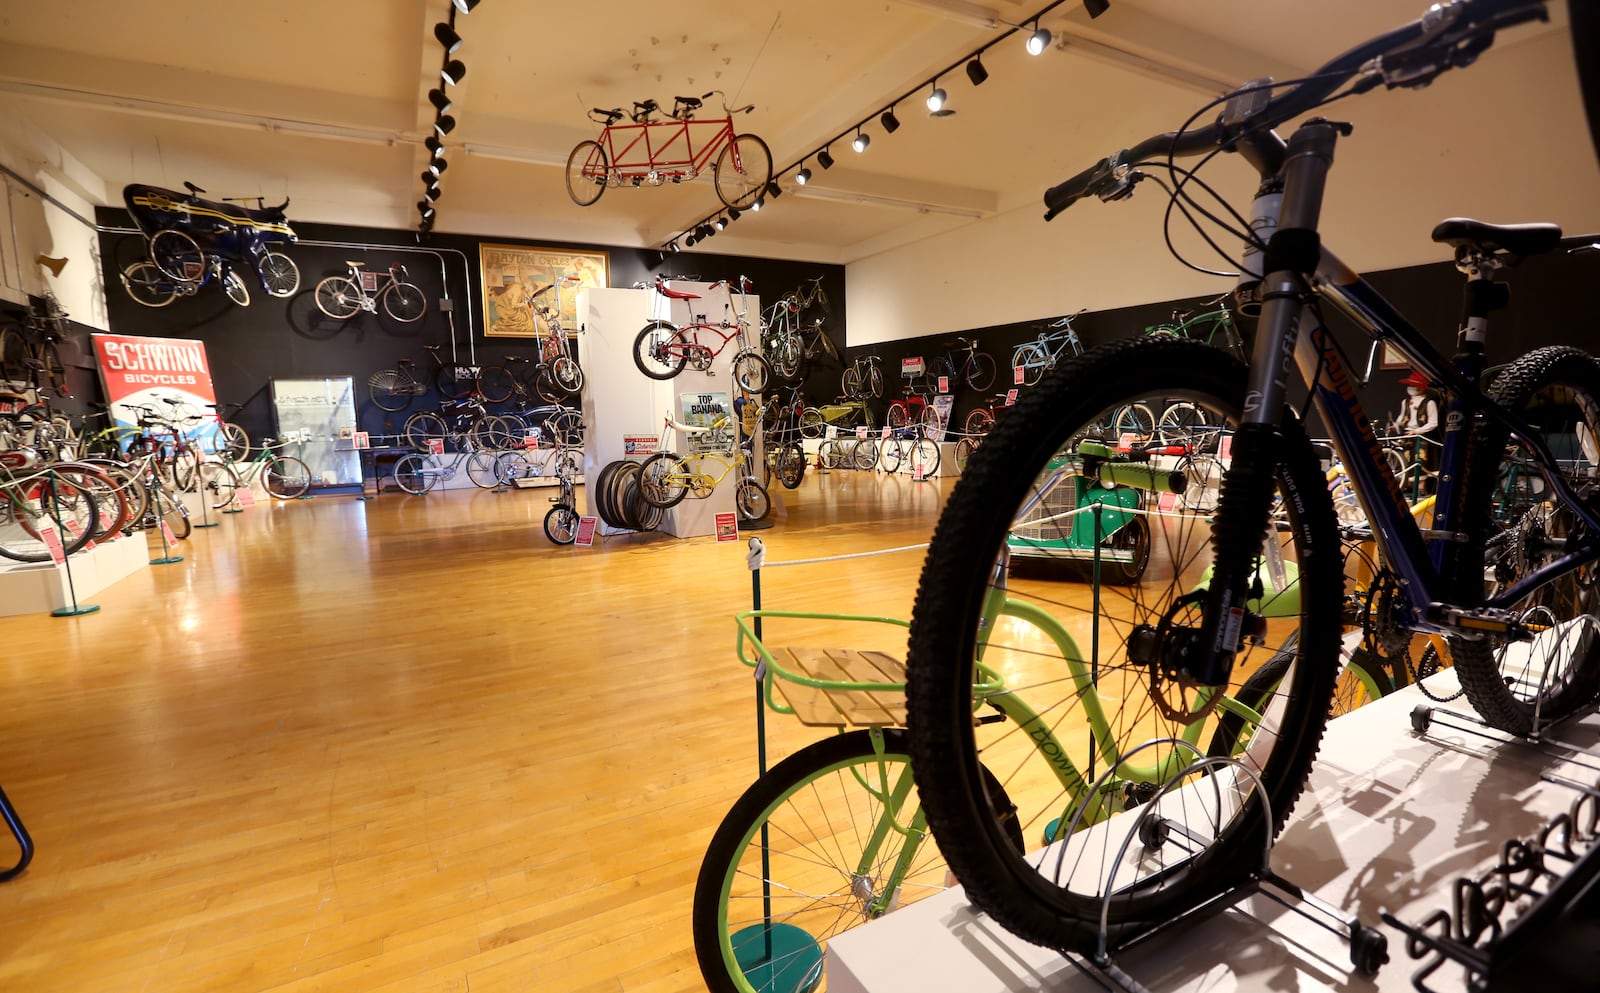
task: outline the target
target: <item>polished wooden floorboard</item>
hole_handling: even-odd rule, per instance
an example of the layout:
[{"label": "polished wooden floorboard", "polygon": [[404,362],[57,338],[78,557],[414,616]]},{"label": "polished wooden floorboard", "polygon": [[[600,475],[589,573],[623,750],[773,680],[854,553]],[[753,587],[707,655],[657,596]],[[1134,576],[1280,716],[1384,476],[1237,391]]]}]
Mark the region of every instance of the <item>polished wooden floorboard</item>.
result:
[{"label": "polished wooden floorboard", "polygon": [[[644,536],[613,538],[593,550],[550,546],[541,530],[546,493],[464,491],[364,502],[343,496],[262,506],[186,541],[181,564],[154,567],[93,597],[103,611],[82,618],[0,618],[0,781],[38,843],[32,868],[0,889],[0,991],[88,991],[528,991],[660,993],[703,990],[689,936],[692,885],[711,831],[756,772],[752,680],[734,658],[733,613],[751,604],[744,545]],[[775,561],[925,542],[950,484],[837,471],[785,492],[787,519],[761,535]],[[766,606],[909,616],[921,553],[902,554],[766,572]],[[781,720],[771,723],[775,757],[825,733]]]}]

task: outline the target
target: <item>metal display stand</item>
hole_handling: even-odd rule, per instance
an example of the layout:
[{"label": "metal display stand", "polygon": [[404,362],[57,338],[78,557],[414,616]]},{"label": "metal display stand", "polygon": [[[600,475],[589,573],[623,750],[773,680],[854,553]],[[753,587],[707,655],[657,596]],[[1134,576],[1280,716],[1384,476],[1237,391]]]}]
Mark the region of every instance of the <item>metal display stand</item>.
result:
[{"label": "metal display stand", "polygon": [[[95,604],[80,604],[77,599],[70,561],[71,554],[63,554],[61,565],[67,580],[69,603],[51,611],[51,617],[66,617],[79,616],[98,612],[101,608]],[[61,519],[59,504],[56,501],[55,474],[52,470],[49,474],[51,480],[50,497],[52,506],[56,513],[56,521]],[[1,801],[4,794],[0,794]]]},{"label": "metal display stand", "polygon": [[3,818],[8,828],[19,845],[20,855],[18,862],[12,867],[0,872],[0,882],[8,881],[23,872],[32,860],[34,853],[34,845],[31,837],[22,822],[14,806],[1,788],[0,791],[0,818]]}]

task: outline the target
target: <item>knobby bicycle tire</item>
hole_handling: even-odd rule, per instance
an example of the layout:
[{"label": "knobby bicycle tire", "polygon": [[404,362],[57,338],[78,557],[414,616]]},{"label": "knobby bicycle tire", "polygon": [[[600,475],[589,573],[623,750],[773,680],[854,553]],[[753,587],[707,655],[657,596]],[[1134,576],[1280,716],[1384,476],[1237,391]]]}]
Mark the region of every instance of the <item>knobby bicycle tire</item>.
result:
[{"label": "knobby bicycle tire", "polygon": [[[1129,402],[1157,396],[1183,397],[1235,418],[1245,393],[1245,368],[1222,353],[1188,341],[1114,341],[1052,371],[988,436],[953,489],[925,560],[910,631],[908,708],[913,766],[935,836],[971,900],[1025,940],[1091,954],[1099,941],[1103,889],[1124,836],[1089,827],[1120,809],[1142,808],[1150,843],[1133,843],[1116,879],[1108,913],[1111,939],[1172,919],[1248,876],[1269,836],[1277,834],[1303,789],[1328,716],[1337,664],[1342,574],[1332,508],[1317,459],[1291,411],[1283,411],[1282,442],[1269,477],[1285,497],[1287,532],[1261,527],[1278,548],[1280,579],[1262,554],[1266,596],[1249,607],[1265,613],[1270,644],[1294,632],[1302,649],[1271,706],[1253,726],[1251,757],[1271,806],[1270,824],[1254,780],[1230,767],[1194,776],[1189,753],[1168,743],[1169,736],[1188,736],[1202,753],[1228,700],[1268,651],[1243,644],[1214,710],[1200,699],[1123,641],[1136,623],[1194,630],[1195,609],[1171,605],[1209,579],[1210,525],[1198,516],[1162,518],[1159,568],[1137,583],[1071,599],[1047,566],[1084,564],[1072,530],[1079,493],[1111,499],[1130,487],[1101,487],[1087,460],[1107,453],[1106,414]],[[1018,857],[997,830],[977,772],[979,750],[990,769],[1033,771],[1046,788],[1020,795],[1004,773],[1026,835],[1060,841],[1031,857]],[[981,645],[983,666],[1006,674],[1003,701],[1017,713],[1017,724],[974,725],[974,661]],[[1103,794],[1087,790],[1086,770],[1054,759],[1087,754],[1092,726],[1097,776],[1116,771]],[[1098,620],[1098,690],[1088,684],[1089,664],[1067,630],[1085,630]],[[1189,830],[1190,853],[1170,842],[1159,848],[1162,821],[1194,817],[1169,835]],[[1112,507],[1144,505],[1142,493]],[[1060,735],[1059,751],[1040,742]]]},{"label": "knobby bicycle tire", "polygon": [[[1600,681],[1600,564],[1592,561],[1535,588],[1513,607],[1534,631],[1531,641],[1507,644],[1500,639],[1447,639],[1460,683],[1472,705],[1487,722],[1512,734],[1530,734],[1539,725],[1570,715],[1595,697]],[[1557,503],[1553,488],[1544,485],[1519,492],[1532,501],[1510,510],[1497,506],[1506,491],[1496,483],[1508,472],[1531,472],[1531,455],[1520,445],[1508,450],[1509,430],[1490,417],[1475,427],[1465,501],[1469,557],[1459,571],[1463,603],[1474,604],[1487,591],[1471,588],[1468,577],[1484,576],[1489,589],[1503,587],[1564,554],[1567,538],[1583,531],[1574,515]],[[1533,351],[1502,370],[1487,392],[1491,399],[1525,418],[1553,451],[1566,452],[1577,471],[1567,480],[1582,493],[1589,484],[1580,475],[1595,464],[1596,453],[1583,451],[1582,438],[1600,439],[1600,363],[1578,349],[1553,345]]]},{"label": "knobby bicycle tire", "polygon": [[[933,837],[886,828],[878,851],[868,858],[873,826],[886,823],[883,802],[907,776],[909,763],[905,730],[887,727],[880,732],[859,730],[817,741],[777,763],[743,793],[718,826],[698,872],[691,917],[694,946],[704,981],[711,993],[746,993],[817,988],[826,942],[839,933],[881,915],[887,908],[907,905],[946,889],[952,882]],[[995,807],[1003,812],[1011,806],[998,780],[985,769],[985,785]],[[918,813],[915,793],[907,793],[895,823],[900,829],[912,826]],[[1002,814],[1001,828],[1020,852],[1024,841],[1015,820]],[[881,748],[874,745],[874,734],[881,734]],[[773,955],[764,954],[770,937]]]}]

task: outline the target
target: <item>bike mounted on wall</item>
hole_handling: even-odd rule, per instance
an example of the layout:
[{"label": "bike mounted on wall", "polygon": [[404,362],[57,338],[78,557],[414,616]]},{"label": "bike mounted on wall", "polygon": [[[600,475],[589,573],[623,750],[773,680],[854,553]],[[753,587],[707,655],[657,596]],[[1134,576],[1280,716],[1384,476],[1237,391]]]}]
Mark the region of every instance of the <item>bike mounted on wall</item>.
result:
[{"label": "bike mounted on wall", "polygon": [[[130,184],[122,190],[126,208],[144,238],[147,258],[124,267],[119,275],[126,290],[136,302],[149,307],[163,307],[179,296],[191,296],[215,277],[231,300],[239,306],[249,306],[249,290],[234,270],[246,267],[256,274],[259,285],[270,297],[287,298],[297,291],[301,282],[298,267],[290,257],[268,246],[293,243],[298,240],[284,213],[290,200],[268,208],[260,196],[213,201],[200,198],[206,191],[186,181],[187,194],[145,184]],[[257,208],[247,208],[238,200],[256,199]]]}]

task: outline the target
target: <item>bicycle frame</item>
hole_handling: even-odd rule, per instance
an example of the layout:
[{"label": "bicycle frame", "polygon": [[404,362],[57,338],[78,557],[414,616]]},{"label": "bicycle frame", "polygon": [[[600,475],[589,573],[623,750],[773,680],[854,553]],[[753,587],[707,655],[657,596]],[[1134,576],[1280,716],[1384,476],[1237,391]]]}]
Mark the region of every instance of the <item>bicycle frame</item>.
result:
[{"label": "bicycle frame", "polygon": [[[620,181],[642,179],[679,181],[693,178],[706,169],[719,151],[735,135],[731,115],[723,118],[681,120],[607,125],[596,141],[605,151],[609,164],[604,174],[585,163],[583,174],[589,177]],[[703,138],[697,150],[691,127],[703,135],[709,128],[714,132]]]},{"label": "bicycle frame", "polygon": [[[1406,626],[1433,634],[1460,630],[1442,618],[1428,616],[1431,606],[1452,601],[1443,572],[1445,552],[1459,523],[1468,448],[1467,431],[1479,415],[1496,422],[1532,452],[1538,473],[1592,536],[1600,531],[1600,517],[1585,506],[1560,472],[1555,456],[1525,421],[1491,401],[1478,388],[1476,372],[1482,358],[1466,352],[1452,365],[1387,300],[1324,245],[1310,282],[1312,288],[1372,338],[1396,347],[1412,366],[1448,392],[1433,528],[1425,533],[1412,516],[1371,421],[1356,394],[1353,370],[1346,369],[1332,334],[1314,321],[1289,285],[1281,295],[1266,295],[1251,359],[1244,424],[1273,422],[1287,399],[1287,376],[1282,357],[1292,352],[1296,368],[1329,432],[1335,449],[1367,511],[1379,549],[1406,589]],[[1331,164],[1331,146],[1326,160],[1303,155],[1287,171],[1280,228],[1315,229],[1325,176]],[[1301,128],[1289,144],[1270,131],[1239,140],[1240,149],[1263,176],[1276,175],[1294,147],[1322,139],[1332,144],[1333,125],[1313,124]],[[1531,589],[1596,559],[1592,538],[1484,600],[1483,606],[1500,610],[1520,600]],[[1272,213],[1266,198],[1258,198],[1255,209],[1262,217]]]}]

